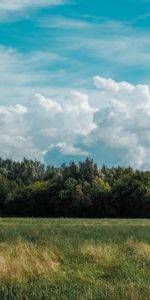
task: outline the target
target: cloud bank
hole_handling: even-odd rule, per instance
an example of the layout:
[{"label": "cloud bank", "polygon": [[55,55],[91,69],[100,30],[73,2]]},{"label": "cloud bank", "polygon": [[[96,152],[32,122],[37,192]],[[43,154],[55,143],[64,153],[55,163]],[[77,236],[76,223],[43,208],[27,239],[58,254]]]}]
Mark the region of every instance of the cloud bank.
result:
[{"label": "cloud bank", "polygon": [[67,95],[61,95],[59,100],[48,98],[40,94],[35,94],[29,103],[27,107],[19,104],[12,106],[0,106],[0,137],[1,143],[0,152],[0,156],[5,157],[11,157],[15,159],[20,159],[24,156],[32,158],[36,158],[53,163],[59,163],[73,159],[80,160],[88,156],[92,157],[100,164],[117,165],[119,164],[125,166],[130,165],[134,167],[143,169],[150,168],[150,90],[148,85],[133,85],[127,82],[118,82],[98,76],[93,78],[95,89],[99,91],[96,101],[96,107],[88,95],[74,90]]}]

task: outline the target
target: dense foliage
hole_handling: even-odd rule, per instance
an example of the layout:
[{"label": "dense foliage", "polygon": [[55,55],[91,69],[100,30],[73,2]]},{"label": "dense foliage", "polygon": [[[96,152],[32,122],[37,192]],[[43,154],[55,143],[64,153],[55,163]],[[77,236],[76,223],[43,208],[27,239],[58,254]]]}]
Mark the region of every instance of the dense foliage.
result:
[{"label": "dense foliage", "polygon": [[78,163],[72,162],[68,165],[64,164],[59,168],[49,165],[47,168],[39,162],[25,159],[21,162],[16,162],[9,159],[5,160],[0,159],[0,216],[45,217],[92,217],[96,218],[103,217],[150,217],[150,171],[136,171],[131,168],[114,167],[108,168],[105,166],[99,169],[93,160],[87,159],[83,162]]}]

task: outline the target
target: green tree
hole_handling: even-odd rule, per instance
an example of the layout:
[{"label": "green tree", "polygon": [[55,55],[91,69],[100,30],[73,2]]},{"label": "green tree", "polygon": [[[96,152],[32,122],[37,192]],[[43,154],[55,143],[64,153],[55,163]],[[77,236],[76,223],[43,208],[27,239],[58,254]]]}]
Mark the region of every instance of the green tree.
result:
[{"label": "green tree", "polygon": [[133,176],[125,176],[123,179],[118,181],[112,189],[111,200],[112,198],[111,204],[111,208],[113,211],[113,215],[116,217],[150,217],[150,186],[145,185],[142,181]]}]

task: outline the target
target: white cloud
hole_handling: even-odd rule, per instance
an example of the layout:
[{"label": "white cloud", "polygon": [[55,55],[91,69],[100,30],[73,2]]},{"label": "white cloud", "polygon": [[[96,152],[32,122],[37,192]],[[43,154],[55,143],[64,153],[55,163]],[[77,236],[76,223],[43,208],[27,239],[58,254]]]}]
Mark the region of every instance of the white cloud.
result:
[{"label": "white cloud", "polygon": [[[105,101],[105,107],[100,110],[95,116],[95,122],[97,127],[86,139],[84,144],[88,145],[94,153],[94,146],[99,142],[102,151],[103,148],[107,149],[108,153],[114,152],[114,160],[121,164],[129,165],[136,167],[145,168],[150,166],[150,137],[149,133],[150,129],[150,91],[148,85],[133,85],[126,82],[116,82],[111,79],[107,79],[98,76],[94,78],[94,84],[100,91],[99,97],[100,101]],[[120,153],[122,153],[122,157],[120,157]]]},{"label": "white cloud", "polygon": [[62,112],[62,108],[60,104],[55,101],[54,101],[50,99],[48,99],[43,96],[39,94],[36,94],[34,95],[35,105],[38,105],[41,110],[43,110],[43,113],[51,113],[55,114],[60,113]]},{"label": "white cloud", "polygon": [[48,6],[58,5],[65,4],[63,3],[67,1],[61,0],[36,0],[32,1],[28,0],[10,0],[4,1],[6,0],[1,0],[0,3],[0,11],[1,15],[4,11],[4,13],[10,12],[19,11],[29,8],[34,8]]},{"label": "white cloud", "polygon": [[3,107],[5,106],[0,106],[0,139],[1,143],[0,150],[0,155],[4,158],[8,158],[12,157],[17,160],[21,159],[25,156],[38,158],[40,159],[42,158],[39,151],[34,146],[32,142],[32,138],[28,135],[28,125],[26,121],[25,116],[28,112],[27,108],[21,105],[16,105],[13,107],[14,106]]},{"label": "white cloud", "polygon": [[[128,68],[135,68],[137,67],[142,69],[142,76],[146,68],[148,70],[150,59],[150,54],[148,50],[150,46],[150,36],[148,31],[143,31],[143,29],[134,27],[131,22],[122,22],[104,19],[100,18],[93,21],[87,21],[88,18],[82,20],[83,23],[82,30],[73,32],[70,25],[70,32],[68,31],[67,35],[63,35],[59,36],[59,41],[61,44],[61,49],[69,52],[76,51],[84,51],[85,55],[89,61],[95,59],[101,63],[101,70],[103,67],[105,71],[104,75],[108,73],[108,67],[112,74],[117,73],[121,73],[128,70]],[[51,21],[45,21],[45,26],[49,24],[50,28]],[[52,25],[57,23],[52,20]],[[134,74],[137,75],[141,78],[141,74]],[[138,70],[131,69],[131,72]],[[72,22],[73,25],[73,19]]]},{"label": "white cloud", "polygon": [[137,145],[136,147],[129,149],[129,150],[125,155],[125,159],[124,157],[125,163],[129,162],[131,166],[138,168],[149,168],[150,164],[150,162],[148,156],[147,150],[145,149],[146,148],[140,145]]},{"label": "white cloud", "polygon": [[59,144],[60,153],[65,156],[69,155],[84,156],[88,154],[87,152],[74,145],[77,138],[88,135],[96,126],[93,120],[96,109],[90,106],[88,96],[77,92],[72,92],[67,96],[62,97],[59,102],[45,97],[36,93],[32,100],[28,103],[28,107],[19,104],[12,106],[0,106],[0,139],[1,141],[0,156],[5,157],[11,157],[15,159],[20,159],[25,156],[35,158],[42,158],[43,153],[46,154],[51,149]]},{"label": "white cloud", "polygon": [[60,148],[60,153],[65,156],[71,155],[72,156],[78,156],[82,157],[83,155],[83,157],[87,156],[85,157],[89,156],[89,153],[87,151],[83,151],[83,150],[70,144],[63,143],[59,143],[59,144],[55,146]]},{"label": "white cloud", "polygon": [[10,23],[14,21],[15,20],[25,18],[29,18],[30,15],[31,17],[31,13],[33,10],[35,11],[41,8],[47,8],[53,6],[57,6],[67,4],[67,2],[70,0],[32,0],[10,0],[4,1],[6,0],[0,0],[0,22],[5,23],[5,22]]},{"label": "white cloud", "polygon": [[[0,104],[5,104],[7,100],[7,104],[26,103],[27,99],[30,99],[33,94],[40,92],[56,94],[56,90],[51,85],[52,80],[57,82],[64,74],[63,70],[58,70],[51,72],[48,71],[47,68],[51,68],[55,63],[61,62],[62,58],[55,53],[46,51],[47,52],[38,51],[27,53],[22,54],[22,53],[13,48],[8,48],[0,45],[0,66],[1,70],[0,77],[0,88],[1,92],[0,95]],[[60,89],[58,86],[58,91]]]},{"label": "white cloud", "polygon": [[20,104],[12,106],[0,106],[0,138],[1,142],[0,155],[3,157],[12,157],[15,159],[20,159],[24,156],[30,157],[47,158],[53,153],[52,159],[58,157],[59,161],[64,161],[69,157],[78,157],[78,159],[88,156],[92,156],[97,162],[101,163],[128,165],[145,169],[150,167],[150,88],[146,85],[134,85],[127,82],[117,82],[111,79],[96,76],[94,79],[95,88],[99,90],[99,95],[96,101],[97,108],[94,107],[88,95],[80,92],[74,91],[66,95],[61,95],[59,99],[45,97],[40,94],[36,94],[25,107]]},{"label": "white cloud", "polygon": [[110,78],[108,79],[97,76],[95,77],[94,78],[94,82],[96,87],[99,88],[106,90],[110,90],[111,92],[128,91],[128,92],[131,91],[131,92],[133,91],[135,87],[131,84],[127,82],[122,82],[118,83],[111,79]]},{"label": "white cloud", "polygon": [[55,145],[59,143],[66,143],[72,145],[78,136],[85,136],[89,134],[92,130],[96,128],[96,125],[93,120],[96,109],[89,105],[88,96],[84,94],[77,92],[71,92],[70,94],[63,97],[58,101],[60,102],[50,99],[48,99],[41,95],[34,95],[33,99],[29,108],[29,119],[31,120],[33,115],[34,116],[31,127],[31,134],[33,137],[36,147],[40,148],[42,152],[45,152],[51,145]]},{"label": "white cloud", "polygon": [[59,28],[70,29],[86,29],[91,27],[93,25],[90,22],[79,19],[71,18],[66,18],[61,16],[55,17],[50,16],[52,17],[41,19],[39,22],[39,26],[47,28]]}]

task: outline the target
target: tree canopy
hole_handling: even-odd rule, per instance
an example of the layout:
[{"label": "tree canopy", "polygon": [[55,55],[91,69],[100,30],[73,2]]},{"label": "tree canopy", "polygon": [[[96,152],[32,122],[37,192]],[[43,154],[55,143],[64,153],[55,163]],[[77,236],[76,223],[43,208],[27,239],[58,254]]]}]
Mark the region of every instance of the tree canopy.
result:
[{"label": "tree canopy", "polygon": [[76,217],[99,218],[103,217],[150,218],[150,171],[144,171],[134,170],[131,168],[122,168],[121,166],[109,168],[103,165],[100,169],[90,158],[78,163],[72,162],[68,164],[64,164],[58,168],[51,165],[45,166],[40,162],[36,160],[35,161],[24,158],[23,162],[17,162],[10,159],[0,159],[0,216],[37,217]]}]

